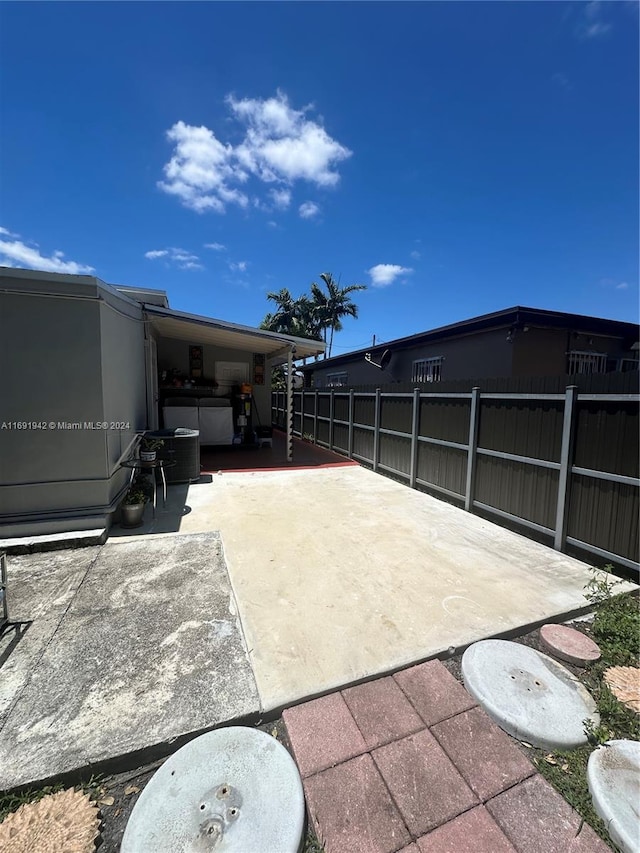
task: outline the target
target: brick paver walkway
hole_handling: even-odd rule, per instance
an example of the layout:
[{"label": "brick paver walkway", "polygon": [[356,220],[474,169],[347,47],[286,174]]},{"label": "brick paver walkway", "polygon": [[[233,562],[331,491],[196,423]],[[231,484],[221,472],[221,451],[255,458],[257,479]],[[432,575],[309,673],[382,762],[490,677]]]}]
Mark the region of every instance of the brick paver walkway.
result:
[{"label": "brick paver walkway", "polygon": [[440,661],[430,661],[399,673],[284,710],[284,722],[303,781],[310,820],[327,853],[573,853],[605,853],[610,849],[543,778],[512,739],[496,726]]}]

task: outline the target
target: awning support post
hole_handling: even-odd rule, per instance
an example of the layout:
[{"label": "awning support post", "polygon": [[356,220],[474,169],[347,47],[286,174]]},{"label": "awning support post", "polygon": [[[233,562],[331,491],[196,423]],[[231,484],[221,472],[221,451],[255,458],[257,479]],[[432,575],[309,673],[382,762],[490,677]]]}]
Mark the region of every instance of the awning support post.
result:
[{"label": "awning support post", "polygon": [[287,360],[287,381],[286,385],[287,401],[286,429],[287,451],[287,461],[292,463],[293,455],[293,419],[294,415],[293,406],[293,360],[294,346],[288,349]]}]

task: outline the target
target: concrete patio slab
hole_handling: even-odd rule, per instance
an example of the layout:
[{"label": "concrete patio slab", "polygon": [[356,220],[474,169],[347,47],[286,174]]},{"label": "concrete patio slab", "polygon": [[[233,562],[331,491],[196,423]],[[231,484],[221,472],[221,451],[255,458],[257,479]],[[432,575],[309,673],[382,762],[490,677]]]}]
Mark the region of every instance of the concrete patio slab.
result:
[{"label": "concrete patio slab", "polygon": [[220,529],[231,580],[238,602],[261,700],[266,710],[277,709],[305,698],[400,668],[481,639],[574,614],[587,605],[582,590],[589,577],[588,565],[361,467],[212,475],[211,483],[191,485],[187,497],[189,513],[180,504],[172,507],[180,516],[180,532]]},{"label": "concrete patio slab", "polygon": [[7,597],[10,625],[0,638],[0,732],[11,708],[15,703],[56,632],[80,584],[100,552],[100,547],[88,547],[81,550],[8,557],[7,582]]},{"label": "concrete patio slab", "polygon": [[[31,783],[150,747],[155,747],[204,729],[259,712],[259,701],[240,628],[217,533],[106,544],[87,568],[66,611],[6,719],[0,743],[0,790]],[[81,563],[89,555],[83,550],[30,557]]]}]

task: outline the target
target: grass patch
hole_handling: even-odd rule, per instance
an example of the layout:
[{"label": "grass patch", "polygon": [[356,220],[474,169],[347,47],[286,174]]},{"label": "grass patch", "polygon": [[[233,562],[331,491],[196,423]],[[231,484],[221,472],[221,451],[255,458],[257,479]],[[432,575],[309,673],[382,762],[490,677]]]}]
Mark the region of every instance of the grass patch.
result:
[{"label": "grass patch", "polygon": [[[0,792],[0,824],[8,814],[17,811],[20,806],[41,800],[45,796],[59,792],[70,787],[61,782],[38,788],[29,788],[22,790],[10,792]],[[100,795],[99,783],[102,777],[92,777],[88,780],[72,787],[76,790],[81,790],[93,800],[97,800]]]},{"label": "grass patch", "polygon": [[64,785],[60,783],[51,786],[47,786],[37,789],[27,789],[21,792],[0,793],[0,823],[10,813],[15,811],[24,804],[35,802],[41,799],[46,795],[56,793],[64,789]]},{"label": "grass patch", "polygon": [[324,849],[318,840],[311,834],[310,830],[307,836],[304,848],[303,853],[324,853]]},{"label": "grass patch", "polygon": [[606,576],[594,569],[594,576],[587,586],[587,598],[597,606],[592,627],[583,629],[599,644],[602,655],[601,659],[584,670],[579,677],[596,702],[600,718],[600,726],[584,725],[589,744],[570,752],[547,753],[534,748],[533,760],[540,772],[579,813],[582,817],[612,849],[617,850],[609,838],[604,824],[593,809],[586,776],[587,762],[592,751],[600,744],[612,739],[640,740],[640,716],[617,700],[603,681],[604,671],[611,666],[637,666],[640,631],[640,601],[634,594],[613,595],[617,582],[610,582]]}]

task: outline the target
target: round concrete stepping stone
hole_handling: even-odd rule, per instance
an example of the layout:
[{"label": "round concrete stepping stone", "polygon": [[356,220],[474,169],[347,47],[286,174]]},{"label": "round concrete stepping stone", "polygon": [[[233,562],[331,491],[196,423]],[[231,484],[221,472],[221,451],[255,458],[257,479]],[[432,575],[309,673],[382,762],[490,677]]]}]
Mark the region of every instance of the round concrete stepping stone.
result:
[{"label": "round concrete stepping stone", "polygon": [[546,750],[567,750],[579,747],[587,742],[583,722],[588,717],[597,726],[600,721],[595,702],[583,686],[566,668],[546,655],[521,644],[500,640],[485,640],[474,644],[465,651],[462,660],[462,673],[465,687],[499,726],[514,737]]},{"label": "round concrete stepping stone", "polygon": [[565,625],[553,624],[546,624],[539,629],[539,636],[542,646],[555,657],[578,666],[584,666],[597,660],[602,656],[597,644],[583,633]]},{"label": "round concrete stepping stone", "polygon": [[640,849],[640,824],[638,820],[638,805],[640,801],[640,742],[625,740],[613,740],[593,751],[589,759],[587,769],[587,780],[595,811],[604,821],[612,841],[625,853],[637,853]]},{"label": "round concrete stepping stone", "polygon": [[175,853],[181,851],[219,850],[228,853],[245,853],[258,850],[297,853],[301,843],[304,825],[304,795],[298,770],[287,750],[274,738],[258,730],[244,727],[228,727],[204,734],[185,745],[164,763],[143,790],[133,810],[124,834],[120,853]]}]

